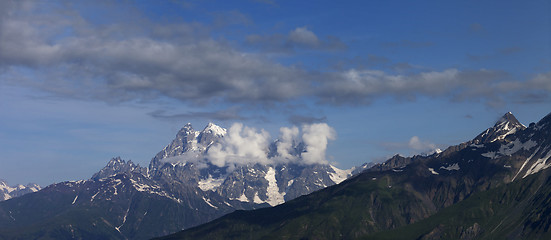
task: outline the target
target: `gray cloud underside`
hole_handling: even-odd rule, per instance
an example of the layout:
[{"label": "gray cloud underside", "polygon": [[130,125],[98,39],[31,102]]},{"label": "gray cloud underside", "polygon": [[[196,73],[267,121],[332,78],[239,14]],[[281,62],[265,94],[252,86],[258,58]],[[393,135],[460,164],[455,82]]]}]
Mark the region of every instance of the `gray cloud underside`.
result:
[{"label": "gray cloud underside", "polygon": [[305,124],[322,123],[327,121],[327,117],[323,116],[324,117],[317,117],[302,115],[291,115],[288,119],[288,120],[291,124],[300,126],[301,125]]},{"label": "gray cloud underside", "polygon": [[162,119],[166,119],[170,120],[171,119],[180,120],[195,119],[199,118],[213,120],[221,121],[236,120],[246,120],[247,118],[240,115],[238,111],[230,109],[231,110],[226,110],[210,112],[202,112],[192,111],[184,113],[174,114],[167,113],[165,110],[161,110],[154,111],[148,114],[155,118]]},{"label": "gray cloud underside", "polygon": [[[212,103],[224,102],[257,104],[283,102],[303,98],[313,98],[323,104],[367,104],[382,96],[390,96],[398,99],[409,100],[419,96],[447,98],[454,101],[481,100],[491,105],[501,101],[504,95],[515,95],[517,103],[535,98],[546,101],[551,90],[551,73],[543,73],[525,81],[510,80],[506,73],[484,69],[466,71],[453,68],[436,71],[426,71],[413,74],[396,74],[366,69],[346,69],[330,72],[311,72],[295,66],[286,66],[265,58],[262,53],[250,53],[242,51],[226,41],[209,37],[209,27],[196,23],[160,24],[142,18],[138,28],[128,22],[122,21],[107,25],[94,25],[70,9],[50,14],[39,12],[38,2],[8,2],[0,3],[0,75],[6,82],[37,88],[61,96],[91,99],[113,102],[135,100],[148,100],[167,97],[187,102]],[[321,39],[305,27],[299,27],[280,39],[293,48],[331,48],[340,46],[340,40]],[[256,42],[281,41],[278,37],[260,35]],[[398,44],[412,47],[431,44],[416,44],[405,41]],[[531,99],[525,100],[524,95]]]}]

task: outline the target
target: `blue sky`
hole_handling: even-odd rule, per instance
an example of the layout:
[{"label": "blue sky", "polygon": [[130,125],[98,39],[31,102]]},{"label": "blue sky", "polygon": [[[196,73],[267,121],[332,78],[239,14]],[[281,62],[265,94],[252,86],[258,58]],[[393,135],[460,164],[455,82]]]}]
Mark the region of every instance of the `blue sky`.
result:
[{"label": "blue sky", "polygon": [[343,169],[373,161],[380,161],[397,153],[411,155],[449,146],[471,139],[510,110],[524,125],[537,121],[551,111],[551,4],[547,1],[378,1],[165,1],[1,1],[0,6],[0,176],[11,184],[33,182],[45,185],[55,182],[87,178],[104,166],[111,157],[119,156],[144,165],[169,142],[185,123],[190,122],[200,131],[209,121],[228,128],[235,122],[267,131],[276,139],[280,128],[322,122],[335,129],[336,138],[328,144],[327,159]]}]

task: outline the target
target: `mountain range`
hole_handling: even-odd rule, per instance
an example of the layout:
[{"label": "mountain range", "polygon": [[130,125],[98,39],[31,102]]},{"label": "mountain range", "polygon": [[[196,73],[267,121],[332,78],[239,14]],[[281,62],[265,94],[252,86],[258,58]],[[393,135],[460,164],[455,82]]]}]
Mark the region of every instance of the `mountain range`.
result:
[{"label": "mountain range", "polygon": [[0,180],[0,201],[2,201],[21,196],[28,193],[39,191],[42,188],[37,184],[32,183],[25,185],[23,185],[19,184],[15,186],[9,186],[7,182],[1,179]]},{"label": "mountain range", "polygon": [[264,161],[253,161],[229,155],[231,161],[214,161],[227,142],[235,140],[230,131],[211,123],[199,132],[188,123],[177,133],[174,140],[154,156],[147,167],[117,157],[110,160],[105,167],[86,180],[64,182],[48,186],[41,190],[0,202],[0,239],[144,239],[166,236],[161,239],[544,239],[551,237],[548,230],[551,223],[549,203],[551,174],[551,114],[527,127],[519,122],[511,113],[507,113],[492,126],[472,139],[441,151],[408,157],[397,155],[380,164],[367,164],[347,170],[341,170],[322,161],[304,163],[310,149],[305,138],[281,138],[272,142],[263,150],[266,157]]},{"label": "mountain range", "polygon": [[341,183],[274,207],[247,211],[239,210],[206,224],[167,236],[161,239],[453,239],[550,239],[551,214],[551,160],[551,114],[527,127],[521,124],[511,113],[506,113],[493,127],[489,128],[471,140],[427,156],[404,157],[397,155],[383,163],[376,165]]},{"label": "mountain range", "polygon": [[302,155],[308,153],[308,144],[297,138],[285,145],[287,158],[283,159],[281,155],[282,140],[276,140],[265,150],[268,157],[279,160],[266,163],[258,162],[249,162],[219,165],[210,160],[211,148],[220,148],[228,134],[227,130],[210,122],[202,131],[196,131],[190,124],[186,124],[176,135],[174,140],[152,158],[148,167],[144,167],[117,157],[110,160],[105,167],[86,180],[64,182],[51,185],[35,193],[29,194],[0,203],[0,238],[13,239],[43,238],[48,239],[145,239],[169,234],[207,222],[236,210],[254,209],[275,206],[295,198],[341,182],[367,166],[354,169],[342,170],[325,163],[301,163]]}]

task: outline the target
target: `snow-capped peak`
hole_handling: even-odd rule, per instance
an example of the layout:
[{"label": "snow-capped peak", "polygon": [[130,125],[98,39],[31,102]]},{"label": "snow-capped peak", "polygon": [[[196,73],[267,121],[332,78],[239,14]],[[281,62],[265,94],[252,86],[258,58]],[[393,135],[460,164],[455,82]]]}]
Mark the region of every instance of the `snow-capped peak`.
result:
[{"label": "snow-capped peak", "polygon": [[505,137],[518,131],[518,130],[522,130],[527,127],[519,122],[511,112],[508,112],[500,118],[493,127],[489,128],[479,135],[473,140],[475,144],[493,142],[497,140],[501,140],[505,139]]},{"label": "snow-capped peak", "polygon": [[19,184],[15,186],[9,186],[4,180],[0,179],[0,201],[7,200],[16,197],[24,195],[24,194],[38,191],[42,188],[39,185],[32,183],[25,185],[23,185]]},{"label": "snow-capped peak", "polygon": [[123,164],[125,164],[125,161],[120,158],[120,156],[113,158],[109,161],[107,165],[109,166],[113,166]]},{"label": "snow-capped peak", "polygon": [[194,131],[191,123],[186,123],[188,124],[185,124],[179,132],[178,135],[191,135],[195,133],[195,131]]},{"label": "snow-capped peak", "polygon": [[224,136],[227,132],[227,130],[226,129],[219,126],[211,122],[209,122],[202,132],[205,133],[211,133],[217,136]]},{"label": "snow-capped peak", "polygon": [[525,126],[519,122],[511,112],[508,112],[498,120],[494,127],[495,127],[499,126],[501,129],[506,130],[510,130],[513,128],[518,127],[522,127],[526,128],[526,126]]}]

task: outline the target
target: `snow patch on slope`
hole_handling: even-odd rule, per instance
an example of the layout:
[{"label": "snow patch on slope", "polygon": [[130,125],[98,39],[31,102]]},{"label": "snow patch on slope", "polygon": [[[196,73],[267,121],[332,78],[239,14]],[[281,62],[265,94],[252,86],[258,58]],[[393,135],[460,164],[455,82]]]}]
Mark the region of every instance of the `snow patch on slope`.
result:
[{"label": "snow patch on slope", "polygon": [[209,174],[209,178],[202,180],[201,179],[198,183],[198,187],[203,191],[213,191],[217,188],[224,182],[225,178],[212,178],[211,174],[210,176]]},{"label": "snow patch on slope", "polygon": [[530,140],[522,144],[518,138],[516,140],[506,145],[502,145],[500,148],[499,153],[503,155],[511,155],[522,149],[529,150],[538,144],[534,141]]},{"label": "snow patch on slope", "polygon": [[139,183],[136,181],[132,179],[130,179],[132,185],[137,191],[152,194],[159,195],[159,196],[167,198],[179,203],[182,203],[182,200],[177,198],[172,194],[170,194],[162,190],[161,186],[143,184]]},{"label": "snow patch on slope", "polygon": [[287,186],[288,187],[289,187],[294,183],[294,179],[292,179],[288,181]]},{"label": "snow patch on slope", "polygon": [[78,195],[76,195],[71,205],[74,205],[78,198]]},{"label": "snow patch on slope", "polygon": [[90,202],[94,202],[93,201],[97,195],[98,195],[100,191],[97,192],[91,197]]},{"label": "snow patch on slope", "polygon": [[243,202],[249,202],[249,200],[245,194],[244,191],[241,196],[238,198],[230,198],[230,200],[237,200]]},{"label": "snow patch on slope", "polygon": [[258,192],[256,192],[254,197],[253,200],[254,203],[259,204],[260,204],[265,202],[261,200],[258,195]]},{"label": "snow patch on slope", "polygon": [[458,164],[459,163],[455,163],[451,165],[446,167],[442,166],[441,165],[440,169],[448,170],[449,171],[455,170],[457,170],[455,171],[460,170],[460,168]]},{"label": "snow patch on slope", "polygon": [[202,131],[206,133],[211,133],[217,136],[225,136],[227,132],[227,129],[223,128],[212,123],[208,123],[208,124],[204,130]]},{"label": "snow patch on slope", "polygon": [[526,173],[523,177],[523,178],[527,177],[527,176],[538,172],[544,169],[551,167],[551,163],[547,163],[547,161],[551,156],[551,151],[548,151],[546,155],[542,158],[538,159]]},{"label": "snow patch on slope", "polygon": [[277,181],[275,175],[276,173],[274,168],[270,166],[265,176],[265,178],[268,182],[268,186],[266,190],[266,194],[268,198],[266,202],[272,206],[275,206],[285,202],[284,198],[285,194],[286,193],[280,193],[277,185]]},{"label": "snow patch on slope", "polygon": [[329,174],[330,179],[336,184],[338,184],[342,182],[348,178],[351,174],[354,169],[354,168],[343,170],[337,168],[331,165],[330,164],[331,170],[332,168],[334,172]]},{"label": "snow patch on slope", "polygon": [[217,209],[219,208],[215,206],[209,201],[211,200],[204,197],[201,198],[207,203],[207,204],[213,208]]},{"label": "snow patch on slope", "polygon": [[537,148],[532,155],[528,158],[527,158],[521,167],[513,178],[512,181],[514,181],[519,174],[523,169],[528,162],[532,159],[539,150],[540,149],[538,146],[538,150]]},{"label": "snow patch on slope", "polygon": [[496,158],[496,152],[495,152],[491,151],[493,152],[489,152],[481,154],[482,156],[493,159]]},{"label": "snow patch on slope", "polygon": [[432,168],[428,168],[428,169],[431,173],[435,175],[439,175],[439,173],[433,170],[435,169]]},{"label": "snow patch on slope", "polygon": [[482,156],[494,159],[498,156],[509,156],[523,149],[525,150],[529,150],[536,146],[537,146],[537,142],[530,140],[524,143],[523,143],[519,141],[521,140],[517,139],[516,140],[509,143],[501,146],[498,152],[493,151],[482,154],[481,153]]}]

